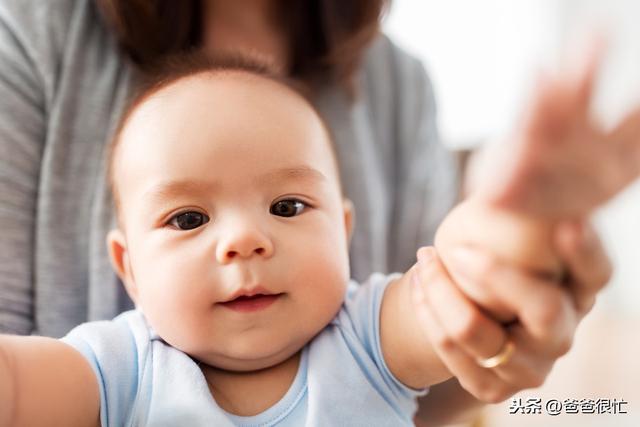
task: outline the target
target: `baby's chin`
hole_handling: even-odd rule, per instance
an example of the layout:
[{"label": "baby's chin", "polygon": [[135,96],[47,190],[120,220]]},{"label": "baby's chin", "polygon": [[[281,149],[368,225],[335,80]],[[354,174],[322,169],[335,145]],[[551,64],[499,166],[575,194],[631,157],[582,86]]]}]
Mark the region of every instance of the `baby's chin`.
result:
[{"label": "baby's chin", "polygon": [[274,367],[287,361],[292,358],[297,356],[304,346],[304,343],[297,345],[292,345],[275,352],[263,352],[255,351],[251,354],[243,355],[239,355],[219,354],[199,357],[195,355],[189,355],[201,363],[215,369],[239,373],[246,372],[252,372]]}]

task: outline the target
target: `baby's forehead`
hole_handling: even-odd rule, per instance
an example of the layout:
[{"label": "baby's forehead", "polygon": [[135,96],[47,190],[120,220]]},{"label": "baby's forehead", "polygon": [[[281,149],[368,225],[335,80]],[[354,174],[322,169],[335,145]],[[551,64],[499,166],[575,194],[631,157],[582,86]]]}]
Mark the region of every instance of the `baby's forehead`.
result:
[{"label": "baby's forehead", "polygon": [[[313,150],[318,158],[330,158],[330,175],[334,175],[340,188],[338,167],[329,131],[314,107],[301,95],[278,81],[244,72],[217,72],[199,74],[182,78],[158,90],[142,100],[123,126],[118,150],[127,151],[123,162],[121,153],[113,160],[116,177],[139,164],[141,158],[160,155],[157,151],[174,151],[182,146],[186,150],[197,150],[210,151],[214,145],[220,141],[236,138],[238,143],[232,146],[241,155],[251,156],[252,144],[269,144],[273,151],[286,150],[284,139],[298,137],[297,145]],[[118,184],[114,178],[114,194]],[[196,141],[200,137],[204,141]]]},{"label": "baby's forehead", "polygon": [[[243,121],[246,127],[254,126],[257,121],[267,118],[274,124],[279,124],[292,128],[304,126],[323,129],[327,138],[331,139],[324,121],[313,105],[299,93],[283,82],[275,80],[269,77],[236,70],[230,71],[220,71],[202,72],[177,79],[142,98],[126,120],[123,131],[133,124],[137,126],[142,122],[158,124],[174,117],[182,117],[185,122],[194,122],[188,119],[196,118],[206,122],[219,117],[236,118]],[[231,122],[218,121],[217,125],[222,128],[235,122]]]},{"label": "baby's forehead", "polygon": [[[256,144],[271,142],[274,150],[283,149],[280,139],[295,135],[302,147],[312,145],[318,139],[322,139],[322,151],[327,151],[333,156],[334,147],[327,127],[315,107],[303,96],[282,82],[263,76],[241,71],[217,71],[188,76],[175,81],[144,99],[133,113],[123,131],[126,140],[127,127],[134,127],[138,136],[148,136],[160,138],[176,131],[187,134],[194,129],[211,135],[211,143],[215,144],[217,136],[235,137],[253,133]],[[138,140],[147,138],[134,138]]]}]

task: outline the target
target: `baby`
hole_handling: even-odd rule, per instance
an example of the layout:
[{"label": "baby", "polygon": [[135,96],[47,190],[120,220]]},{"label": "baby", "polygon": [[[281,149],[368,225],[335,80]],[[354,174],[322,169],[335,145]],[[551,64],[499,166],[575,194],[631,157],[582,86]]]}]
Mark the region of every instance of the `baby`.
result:
[{"label": "baby", "polygon": [[451,377],[423,333],[411,302],[412,270],[402,275],[374,275],[362,286],[349,281],[348,244],[354,213],[342,194],[337,164],[328,130],[310,103],[289,85],[248,64],[232,64],[215,68],[191,63],[146,91],[131,106],[113,143],[109,170],[118,217],[118,227],[107,236],[112,262],[137,308],[112,320],[79,325],[60,341],[37,337],[5,337],[0,342],[0,423],[45,424],[53,419],[67,425],[217,425],[412,425],[416,397],[425,394],[428,386]]}]

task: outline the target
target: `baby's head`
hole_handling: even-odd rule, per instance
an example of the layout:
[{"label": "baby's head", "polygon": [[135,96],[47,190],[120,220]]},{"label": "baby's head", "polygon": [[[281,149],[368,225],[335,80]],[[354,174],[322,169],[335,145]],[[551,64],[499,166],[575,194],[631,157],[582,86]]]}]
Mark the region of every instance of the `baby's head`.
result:
[{"label": "baby's head", "polygon": [[111,149],[110,176],[118,213],[119,228],[109,233],[108,244],[113,264],[131,296],[156,332],[168,343],[207,364],[230,370],[253,370],[275,365],[297,352],[334,317],[342,303],[349,275],[347,246],[351,225],[351,205],[342,198],[337,167],[328,131],[311,103],[285,83],[248,65],[203,66],[197,63],[174,72],[140,96],[126,115]]}]

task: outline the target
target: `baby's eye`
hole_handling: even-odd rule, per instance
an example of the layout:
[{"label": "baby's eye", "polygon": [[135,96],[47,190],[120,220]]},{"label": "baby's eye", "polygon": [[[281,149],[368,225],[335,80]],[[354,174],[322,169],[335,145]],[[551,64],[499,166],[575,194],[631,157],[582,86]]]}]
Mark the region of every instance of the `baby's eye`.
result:
[{"label": "baby's eye", "polygon": [[277,216],[286,217],[292,217],[301,214],[307,206],[307,204],[299,200],[295,199],[284,199],[286,200],[281,200],[273,204],[270,208],[270,213]]},{"label": "baby's eye", "polygon": [[209,217],[199,212],[193,211],[188,211],[176,215],[170,219],[169,224],[179,229],[184,230],[189,230],[194,229],[201,226],[209,221]]}]

